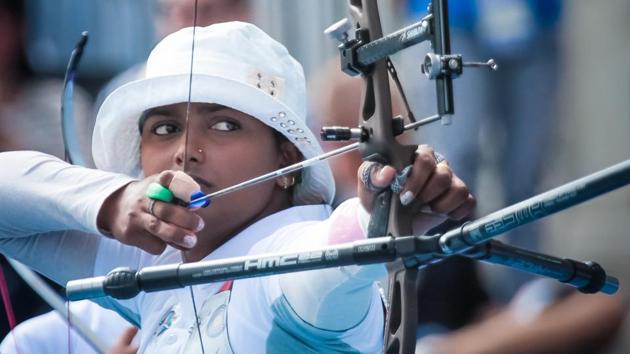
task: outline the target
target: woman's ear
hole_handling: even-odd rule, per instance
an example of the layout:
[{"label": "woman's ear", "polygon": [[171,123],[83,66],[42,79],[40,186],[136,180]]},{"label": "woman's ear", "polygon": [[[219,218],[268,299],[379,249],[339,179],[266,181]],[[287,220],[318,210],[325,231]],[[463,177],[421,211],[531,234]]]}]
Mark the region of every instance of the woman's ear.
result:
[{"label": "woman's ear", "polygon": [[[279,146],[279,167],[282,168],[299,162],[303,160],[303,156],[300,152],[295,145],[288,141],[282,141]],[[297,172],[292,174],[280,177],[276,180],[276,184],[280,187],[285,190],[291,187],[295,184],[301,182],[301,172]]]},{"label": "woman's ear", "polygon": [[303,159],[302,155],[295,145],[288,141],[284,141],[280,143],[279,149],[280,155],[279,154],[280,160],[280,167],[285,167],[297,163]]}]

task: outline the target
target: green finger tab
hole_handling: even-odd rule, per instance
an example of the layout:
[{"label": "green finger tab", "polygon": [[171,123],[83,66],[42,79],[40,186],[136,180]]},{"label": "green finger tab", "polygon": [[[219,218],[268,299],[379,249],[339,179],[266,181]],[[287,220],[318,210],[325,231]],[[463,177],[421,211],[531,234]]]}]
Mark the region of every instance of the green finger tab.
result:
[{"label": "green finger tab", "polygon": [[146,192],[146,196],[152,199],[162,201],[167,203],[171,203],[174,199],[173,193],[167,188],[159,184],[154,182],[149,185]]}]

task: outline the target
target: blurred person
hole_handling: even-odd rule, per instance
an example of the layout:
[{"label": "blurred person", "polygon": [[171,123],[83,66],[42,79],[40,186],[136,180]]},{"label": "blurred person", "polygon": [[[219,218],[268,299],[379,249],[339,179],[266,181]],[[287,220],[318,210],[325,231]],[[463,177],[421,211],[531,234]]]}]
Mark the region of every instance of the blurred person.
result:
[{"label": "blurred person", "polygon": [[[602,353],[614,339],[622,324],[627,310],[622,294],[611,296],[599,294],[593,295],[582,294],[552,279],[537,279],[524,283],[506,305],[500,305],[492,301],[493,288],[487,289],[483,286],[476,267],[476,261],[456,256],[422,270],[419,280],[418,303],[418,354],[583,354]],[[362,87],[362,78],[348,76],[339,69],[338,58],[321,67],[314,75],[310,83],[310,124],[314,130],[333,125],[354,127],[358,125]],[[330,161],[337,189],[334,203],[340,203],[355,196],[357,175],[353,169],[361,163],[360,153],[356,151],[335,157]],[[394,116],[402,112],[400,100],[394,87],[391,85]],[[323,141],[322,146],[327,152],[349,143]],[[424,138],[427,134],[423,126],[417,134]],[[450,224],[439,227],[444,231],[456,225]]]},{"label": "blurred person", "polygon": [[[27,40],[25,26],[24,0],[1,0],[0,5],[0,134],[3,138],[0,142],[0,151],[24,149],[34,149],[46,152],[62,158],[64,152],[60,119],[60,105],[63,87],[63,81],[57,78],[47,78],[39,76],[30,68],[27,58],[25,48]],[[76,116],[81,118],[76,122],[81,132],[85,132],[88,114],[91,110],[89,96],[79,87],[75,87],[75,104]],[[89,139],[86,132],[78,138],[86,152]]]},{"label": "blurred person", "polygon": [[[232,21],[242,21],[247,22],[251,20],[251,12],[249,0],[197,0],[197,22],[198,26],[206,26],[211,24]],[[171,33],[183,28],[192,26],[194,22],[194,14],[195,0],[157,0],[158,12],[155,18],[155,27],[158,38],[162,38]]]},{"label": "blurred person", "polygon": [[582,294],[552,279],[537,279],[526,283],[517,292],[513,299],[504,308],[496,308],[481,317],[476,321],[454,331],[444,331],[420,337],[415,352],[421,354],[589,354],[606,353],[618,336],[628,309],[622,294],[611,296],[603,294]]}]

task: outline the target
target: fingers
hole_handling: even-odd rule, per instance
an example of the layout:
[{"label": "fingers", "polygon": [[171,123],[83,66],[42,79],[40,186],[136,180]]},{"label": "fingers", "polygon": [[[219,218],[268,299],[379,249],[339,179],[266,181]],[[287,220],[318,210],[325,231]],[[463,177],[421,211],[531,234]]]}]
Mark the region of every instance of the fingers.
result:
[{"label": "fingers", "polygon": [[166,170],[157,175],[157,183],[167,188],[168,188],[176,172],[177,171],[168,170]]},{"label": "fingers", "polygon": [[384,166],[375,162],[365,161],[358,170],[358,179],[357,192],[362,204],[366,210],[371,211],[374,203],[374,199],[377,193],[391,184],[396,174],[396,170],[390,166]]},{"label": "fingers", "polygon": [[132,344],[134,338],[138,331],[138,329],[134,327],[128,327],[118,339],[114,345],[107,351],[107,354],[134,354],[138,352],[138,347]]},{"label": "fingers", "polygon": [[[407,205],[417,198],[418,192],[425,190],[429,187],[434,187],[435,181],[432,182],[431,186],[424,187],[432,177],[437,166],[433,148],[426,145],[420,145],[416,151],[416,157],[409,176],[403,190],[400,194],[401,202],[403,205]],[[445,182],[443,181],[439,181],[439,185]],[[440,180],[445,176],[440,176]]]},{"label": "fingers", "polygon": [[[144,230],[163,242],[181,250],[186,250],[195,246],[197,242],[197,237],[195,233],[203,229],[205,225],[202,218],[185,207],[155,200],[148,200],[147,205],[146,212],[142,223]],[[191,177],[180,171],[175,172],[171,171],[164,171],[157,176],[158,183],[163,186],[174,187],[173,194],[180,199],[188,201],[194,189],[198,190],[199,186]]]},{"label": "fingers", "polygon": [[464,182],[455,175],[452,179],[451,185],[445,193],[432,200],[429,204],[430,207],[433,212],[445,215],[454,220],[460,220],[471,214],[476,204],[476,200],[470,193]]},{"label": "fingers", "polygon": [[424,187],[417,196],[425,203],[430,203],[440,196],[450,191],[450,190],[453,185],[453,173],[449,166],[444,163],[441,163],[436,165],[432,175],[429,178]]},{"label": "fingers", "polygon": [[414,161],[409,173],[406,177],[397,176],[394,167],[386,166],[373,162],[364,162],[359,170],[358,175],[360,181],[358,185],[358,194],[365,209],[371,212],[376,194],[390,185],[395,177],[396,181],[392,186],[392,190],[400,190],[400,185],[404,183],[399,196],[402,205],[409,205],[416,201],[414,208],[425,205],[425,209],[430,208],[430,212],[456,220],[460,220],[469,215],[477,204],[464,182],[454,175],[448,163],[428,145],[421,145],[417,148]]},{"label": "fingers", "polygon": [[156,176],[157,183],[166,188],[178,199],[186,203],[190,202],[193,194],[201,191],[200,185],[189,175],[182,171],[176,171],[166,170]]},{"label": "fingers", "polygon": [[401,204],[408,205],[417,200],[417,205],[426,205],[434,213],[446,216],[451,219],[460,220],[471,214],[474,209],[476,202],[465,183],[454,174],[447,161],[441,157],[430,147],[426,145],[420,145],[416,151],[416,156],[409,175],[403,189],[400,194]]},{"label": "fingers", "polygon": [[131,345],[132,342],[135,336],[138,332],[138,328],[134,327],[128,327],[119,338],[117,342],[120,344]]},{"label": "fingers", "polygon": [[[186,250],[195,246],[197,242],[197,237],[195,233],[200,230],[203,225],[200,217],[182,207],[158,201],[151,201],[153,204],[153,215],[148,209],[148,200],[143,197],[145,207],[140,210],[133,210],[127,214],[126,221],[117,233],[117,239],[122,243],[135,246],[140,248],[151,254],[161,254],[164,250],[167,244],[181,250]],[[177,224],[168,222],[168,220],[176,220]],[[184,221],[177,220],[180,216]],[[183,228],[180,224],[187,224]]]},{"label": "fingers", "polygon": [[464,202],[464,203],[454,210],[448,214],[449,218],[459,221],[471,215],[476,207],[476,199],[470,193]]},{"label": "fingers", "polygon": [[166,246],[165,242],[157,238],[152,234],[150,232],[138,229],[138,230],[131,231],[127,232],[123,230],[120,235],[116,237],[117,240],[124,244],[138,247],[147,252],[151,254],[158,255],[162,253],[165,250]]},{"label": "fingers", "polygon": [[200,186],[193,178],[182,171],[177,171],[173,176],[170,182],[167,186],[173,193],[177,198],[186,202],[190,201],[193,194],[201,190]]},{"label": "fingers", "polygon": [[[161,220],[179,227],[193,232],[197,232],[203,229],[205,225],[202,218],[185,207],[173,204],[166,203],[159,201],[147,202],[147,208],[146,212],[156,217]],[[153,203],[153,207],[149,209],[149,203]]]},{"label": "fingers", "polygon": [[396,171],[392,166],[388,166],[376,165],[379,167],[372,170],[371,176],[371,180],[373,185],[378,188],[382,189],[388,187],[391,183],[395,177]]},{"label": "fingers", "polygon": [[[98,217],[98,224],[100,228],[124,244],[135,246],[153,254],[161,254],[168,244],[181,250],[186,250],[195,246],[197,242],[196,232],[198,232],[205,226],[201,217],[185,207],[169,203],[162,202],[160,198],[151,199],[147,198],[147,190],[155,181],[165,188],[175,182],[175,188],[186,195],[185,199],[190,200],[189,189],[199,187],[192,178],[182,172],[164,171],[158,175],[149,177],[142,181],[130,183],[118,191],[105,202]],[[183,197],[177,194],[178,199]]]},{"label": "fingers", "polygon": [[380,191],[391,184],[396,172],[395,169],[390,166],[384,166],[380,163],[369,161],[364,161],[361,165],[358,171],[358,179],[361,183],[359,186],[359,190],[365,190],[366,192],[375,193]]},{"label": "fingers", "polygon": [[[195,246],[197,242],[197,237],[194,231],[169,223],[156,216],[147,213],[143,213],[140,223],[143,229],[142,231],[151,235],[154,241],[161,242],[165,245],[168,244],[181,250],[186,250]],[[154,253],[146,249],[149,253]],[[169,205],[164,203],[162,204]]]},{"label": "fingers", "polygon": [[137,197],[135,190],[139,188],[134,188],[129,192],[130,196],[123,198],[126,202],[120,207],[115,208],[116,212],[116,221],[112,230],[112,234],[116,239],[122,243],[140,248],[152,254],[159,254],[163,252],[166,246],[164,242],[156,238],[151,234],[143,229],[142,225],[144,221],[149,214],[142,210],[142,204],[146,205],[146,198],[142,197]]}]

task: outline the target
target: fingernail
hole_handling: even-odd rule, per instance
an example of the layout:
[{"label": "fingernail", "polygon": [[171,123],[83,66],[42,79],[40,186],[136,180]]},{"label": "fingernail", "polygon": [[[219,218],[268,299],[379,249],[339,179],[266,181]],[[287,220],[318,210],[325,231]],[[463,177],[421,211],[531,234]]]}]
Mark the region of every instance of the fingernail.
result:
[{"label": "fingernail", "polygon": [[407,191],[400,195],[400,200],[402,205],[406,205],[405,206],[409,204],[413,201],[414,197],[413,193],[411,191]]},{"label": "fingernail", "polygon": [[183,240],[184,246],[188,248],[191,248],[195,246],[197,242],[197,237],[194,235],[186,235]]},{"label": "fingernail", "polygon": [[205,221],[204,223],[203,219],[200,219],[196,231],[201,231],[205,226]]},{"label": "fingernail", "polygon": [[382,166],[380,170],[378,171],[377,176],[379,180],[384,180],[382,179],[386,178],[386,166]]}]

